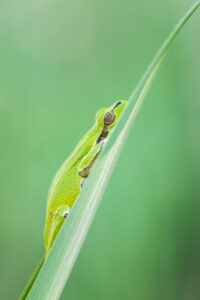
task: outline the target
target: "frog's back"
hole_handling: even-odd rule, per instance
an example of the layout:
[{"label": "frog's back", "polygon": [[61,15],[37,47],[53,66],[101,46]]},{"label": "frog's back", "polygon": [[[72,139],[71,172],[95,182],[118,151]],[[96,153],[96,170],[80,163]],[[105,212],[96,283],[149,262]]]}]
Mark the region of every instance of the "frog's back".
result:
[{"label": "frog's back", "polygon": [[[47,205],[46,220],[44,233],[44,237],[46,248],[48,243],[50,231],[52,226],[52,217],[55,213],[58,208],[65,205],[72,207],[74,203],[80,192],[80,188],[81,182],[83,178],[79,175],[77,169],[80,162],[84,156],[88,153],[95,143],[97,136],[100,133],[97,131],[95,132],[96,128],[92,128],[80,141],[73,152],[60,168],[56,174],[53,180],[48,194]],[[88,141],[88,135],[91,138]]]},{"label": "frog's back", "polygon": [[64,166],[66,165],[65,164],[61,167],[54,178],[49,191],[48,198],[48,210],[52,209],[52,213],[58,206],[68,204],[71,208],[80,190],[81,177],[79,176],[77,172],[77,168],[78,162],[70,168]]},{"label": "frog's back", "polygon": [[80,186],[82,178],[78,173],[77,169],[80,162],[84,156],[86,156],[91,149],[94,145],[96,140],[99,133],[99,129],[98,131],[95,125],[80,141],[76,147],[73,152],[60,168],[56,174],[53,180],[49,191],[47,203],[47,207],[57,207],[63,203],[67,204],[71,207],[76,199],[77,195],[80,191]]}]

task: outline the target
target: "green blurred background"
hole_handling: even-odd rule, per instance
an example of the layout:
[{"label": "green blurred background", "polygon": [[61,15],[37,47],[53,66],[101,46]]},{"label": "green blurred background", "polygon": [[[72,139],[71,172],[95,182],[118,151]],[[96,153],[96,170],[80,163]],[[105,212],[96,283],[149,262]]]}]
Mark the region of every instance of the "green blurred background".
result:
[{"label": "green blurred background", "polygon": [[[188,0],[169,1],[91,0],[17,0],[0,0],[0,203],[0,233],[1,239],[0,254],[1,278],[0,299],[16,299],[19,295],[44,252],[43,232],[47,192],[54,174],[82,136],[93,125],[95,112],[101,107],[108,106],[120,98],[127,99],[157,50],[173,27],[192,3]],[[200,11],[198,11],[185,27],[171,49],[157,76],[141,110],[102,201],[86,240],[61,298],[71,300],[134,299],[141,300],[170,299],[191,300],[200,298],[200,117]]]}]

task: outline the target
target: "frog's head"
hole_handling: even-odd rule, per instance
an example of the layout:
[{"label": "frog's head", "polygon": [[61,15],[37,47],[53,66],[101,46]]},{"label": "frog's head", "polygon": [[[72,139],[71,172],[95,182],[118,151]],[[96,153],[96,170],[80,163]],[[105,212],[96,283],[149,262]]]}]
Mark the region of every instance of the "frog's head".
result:
[{"label": "frog's head", "polygon": [[104,108],[99,110],[96,115],[96,120],[99,128],[100,127],[103,129],[105,127],[109,130],[113,128],[117,123],[120,116],[123,112],[126,107],[128,102],[125,100],[120,100],[110,107],[108,108]]},{"label": "frog's head", "polygon": [[96,115],[96,119],[97,125],[101,130],[102,131],[100,136],[97,142],[98,144],[102,139],[106,138],[110,130],[114,129],[113,128],[117,123],[119,119],[119,118],[125,109],[128,103],[126,100],[120,100],[110,107],[106,109],[107,108],[104,108],[98,111]]}]

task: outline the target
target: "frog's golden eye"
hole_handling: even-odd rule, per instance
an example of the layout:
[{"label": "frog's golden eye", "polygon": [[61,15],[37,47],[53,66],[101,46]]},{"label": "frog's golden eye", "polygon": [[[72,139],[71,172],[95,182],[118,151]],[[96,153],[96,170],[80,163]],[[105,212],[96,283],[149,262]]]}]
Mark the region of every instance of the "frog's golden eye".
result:
[{"label": "frog's golden eye", "polygon": [[104,119],[104,125],[111,125],[115,120],[115,114],[111,112],[109,112],[105,114]]}]

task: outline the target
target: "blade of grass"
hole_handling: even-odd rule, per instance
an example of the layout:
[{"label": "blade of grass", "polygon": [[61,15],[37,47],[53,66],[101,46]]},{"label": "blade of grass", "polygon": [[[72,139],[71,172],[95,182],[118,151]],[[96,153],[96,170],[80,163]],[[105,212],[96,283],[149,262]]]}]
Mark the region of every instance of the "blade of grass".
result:
[{"label": "blade of grass", "polygon": [[129,99],[129,104],[120,121],[95,167],[76,202],[69,216],[57,238],[47,259],[39,272],[33,285],[28,295],[28,299],[58,299],[60,296],[71,271],[90,226],[109,179],[115,166],[121,150],[124,145],[125,141],[143,101],[145,95],[159,67],[169,48],[181,29],[188,20],[200,5],[200,1],[196,1],[193,5],[186,13],[166,40],[151,63]]},{"label": "blade of grass", "polygon": [[44,262],[44,256],[43,258],[33,273],[30,279],[22,292],[22,294],[20,296],[20,300],[26,299],[26,296],[27,298],[29,292],[32,287],[33,283],[34,283],[36,278],[37,278],[39,272]]}]

